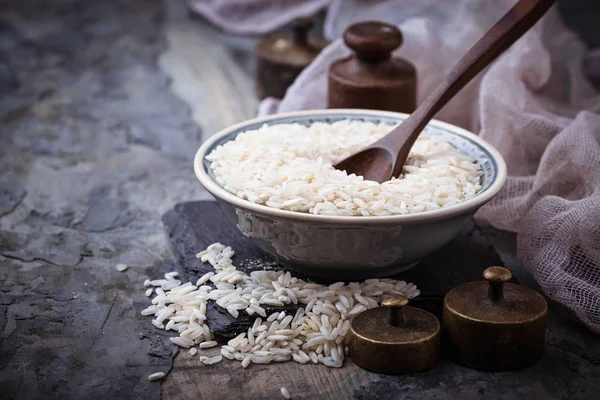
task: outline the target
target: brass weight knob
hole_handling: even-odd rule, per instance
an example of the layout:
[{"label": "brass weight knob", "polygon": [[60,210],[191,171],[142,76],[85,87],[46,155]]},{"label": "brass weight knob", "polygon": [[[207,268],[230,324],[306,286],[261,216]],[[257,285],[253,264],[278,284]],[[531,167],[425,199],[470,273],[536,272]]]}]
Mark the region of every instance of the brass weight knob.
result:
[{"label": "brass weight knob", "polygon": [[489,267],[484,271],[483,276],[489,283],[488,298],[492,301],[499,301],[503,299],[503,295],[504,283],[508,282],[512,279],[512,275],[508,269],[501,267]]},{"label": "brass weight knob", "polygon": [[408,304],[408,299],[404,296],[394,296],[385,298],[380,305],[388,310],[388,322],[391,326],[396,327],[400,327],[404,322],[403,307]]},{"label": "brass weight knob", "polygon": [[439,353],[440,323],[434,315],[426,311],[416,308],[407,306],[409,300],[403,296],[393,296],[383,300],[380,307],[364,311],[352,320],[348,344],[351,357],[354,363],[363,368],[374,372],[390,374],[404,374],[422,371],[432,367],[437,361]]},{"label": "brass weight knob", "polygon": [[544,298],[534,290],[509,282],[512,277],[510,271],[502,267],[490,267],[484,271],[483,276],[487,282],[473,282],[461,285],[449,291],[445,296],[443,310],[444,345],[449,357],[456,362],[465,366],[480,370],[503,371],[520,369],[535,364],[543,356],[547,313],[547,304]]}]

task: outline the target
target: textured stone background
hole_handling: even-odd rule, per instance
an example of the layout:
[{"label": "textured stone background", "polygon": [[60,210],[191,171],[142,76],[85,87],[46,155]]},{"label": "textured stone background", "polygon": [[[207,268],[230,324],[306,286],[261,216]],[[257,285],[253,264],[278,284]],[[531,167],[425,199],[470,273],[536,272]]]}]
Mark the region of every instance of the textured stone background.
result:
[{"label": "textured stone background", "polygon": [[[0,2],[0,398],[68,397],[81,399],[84,393],[91,398],[159,398],[159,383],[147,384],[148,373],[169,369],[175,346],[165,346],[138,313],[147,303],[141,283],[148,277],[157,277],[178,265],[161,224],[161,215],[178,202],[208,197],[197,183],[191,167],[192,156],[200,143],[200,130],[190,117],[186,106],[170,91],[167,77],[159,71],[156,60],[165,45],[161,32],[161,1],[152,0],[116,1],[92,0]],[[130,266],[123,274],[114,268],[120,261]],[[149,328],[142,340],[140,326]]]}]

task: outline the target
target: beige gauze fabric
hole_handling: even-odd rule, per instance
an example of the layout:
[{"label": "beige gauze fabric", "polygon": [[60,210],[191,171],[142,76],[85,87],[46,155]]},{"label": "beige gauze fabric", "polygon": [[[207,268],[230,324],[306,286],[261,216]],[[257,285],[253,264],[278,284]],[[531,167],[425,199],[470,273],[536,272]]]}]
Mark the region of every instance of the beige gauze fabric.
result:
[{"label": "beige gauze fabric", "polygon": [[[563,25],[556,9],[552,9],[540,22],[449,103],[436,118],[476,132],[500,151],[507,162],[509,178],[501,192],[475,216],[503,230],[516,232],[519,258],[549,297],[566,305],[594,332],[600,333],[600,95],[589,82],[590,73],[597,82],[600,71],[590,70],[585,76],[582,65],[599,65],[600,51],[590,52],[578,38]],[[395,55],[409,60],[417,66],[419,83],[418,99],[422,101],[466,52],[516,1],[512,0],[485,2],[478,0],[380,0],[342,0],[331,2],[324,31],[332,38],[338,38],[348,24],[362,20],[381,20],[399,25],[406,40]],[[349,55],[350,51],[337,39],[300,75],[281,101],[267,99],[261,103],[259,114],[308,109],[326,108],[327,72],[331,62]]]}]

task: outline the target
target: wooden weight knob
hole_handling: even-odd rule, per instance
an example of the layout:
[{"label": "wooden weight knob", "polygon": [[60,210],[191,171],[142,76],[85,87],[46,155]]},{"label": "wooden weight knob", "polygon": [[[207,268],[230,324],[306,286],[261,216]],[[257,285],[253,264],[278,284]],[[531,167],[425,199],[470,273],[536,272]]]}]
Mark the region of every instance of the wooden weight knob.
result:
[{"label": "wooden weight knob", "polygon": [[364,60],[370,60],[377,61],[389,59],[393,51],[402,45],[403,41],[403,36],[399,29],[392,25],[386,23],[369,21],[355,24],[347,29],[344,34],[344,41],[346,45],[356,53],[357,58]]}]

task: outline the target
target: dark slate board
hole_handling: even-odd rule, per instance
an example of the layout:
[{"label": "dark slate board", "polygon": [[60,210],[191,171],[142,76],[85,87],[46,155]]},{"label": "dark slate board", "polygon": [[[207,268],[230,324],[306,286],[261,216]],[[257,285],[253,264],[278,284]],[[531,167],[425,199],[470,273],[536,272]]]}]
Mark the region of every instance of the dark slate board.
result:
[{"label": "dark slate board", "polygon": [[[180,260],[184,270],[181,276],[194,282],[203,274],[213,270],[209,264],[202,263],[195,255],[212,243],[217,242],[231,246],[236,252],[234,263],[238,269],[248,272],[257,269],[264,269],[256,265],[266,265],[270,268],[280,268],[274,261],[251,243],[226,217],[215,201],[200,201],[180,204],[163,216],[163,221],[168,232],[173,246]],[[473,221],[469,221],[453,241],[435,253],[424,259],[419,265],[394,277],[416,284],[421,291],[421,296],[410,304],[427,309],[440,317],[443,296],[450,289],[461,283],[482,279],[481,274],[484,269],[493,265],[501,265],[500,257],[486,240]],[[232,337],[248,328],[252,321],[244,312],[236,321],[225,311],[211,302],[207,311],[209,328],[217,334],[226,337]],[[266,311],[280,310],[284,308],[272,307]],[[295,272],[294,276],[301,277]]]}]

